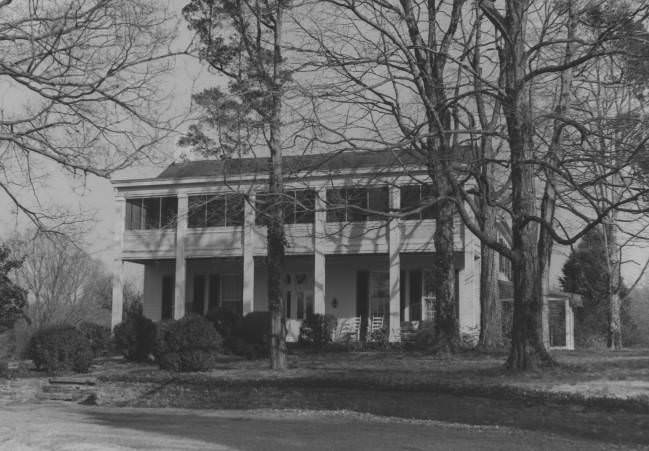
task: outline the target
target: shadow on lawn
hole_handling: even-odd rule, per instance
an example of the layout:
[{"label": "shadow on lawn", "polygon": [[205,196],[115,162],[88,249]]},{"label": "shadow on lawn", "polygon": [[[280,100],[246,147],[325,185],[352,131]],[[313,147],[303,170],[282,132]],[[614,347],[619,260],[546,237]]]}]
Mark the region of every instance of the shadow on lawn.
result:
[{"label": "shadow on lawn", "polygon": [[[461,424],[506,426],[535,431],[558,433],[569,436],[604,441],[611,443],[649,444],[649,415],[618,410],[614,411],[577,406],[528,403],[522,400],[491,399],[473,396],[460,396],[438,393],[393,391],[385,390],[377,391],[335,388],[298,388],[262,386],[257,388],[238,386],[222,387],[176,386],[169,384],[134,403],[130,406],[153,407],[204,408],[227,410],[272,409],[346,410],[383,416],[441,421]],[[153,410],[151,416],[143,415],[135,419],[128,413],[117,412],[108,414],[88,412],[100,421],[109,422],[117,426],[151,428],[160,432],[188,434],[181,428],[168,430],[155,420],[157,414]],[[213,420],[196,419],[199,428],[191,431],[191,438],[201,439],[202,434],[221,421],[217,417]]]}]

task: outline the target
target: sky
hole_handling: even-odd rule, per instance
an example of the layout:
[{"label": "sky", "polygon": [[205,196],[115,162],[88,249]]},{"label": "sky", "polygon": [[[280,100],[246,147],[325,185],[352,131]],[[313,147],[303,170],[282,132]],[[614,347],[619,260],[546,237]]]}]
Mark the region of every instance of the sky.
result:
[{"label": "sky", "polygon": [[[87,231],[85,235],[85,248],[93,256],[110,265],[117,252],[114,245],[115,211],[112,186],[109,180],[90,175],[85,178],[76,177],[63,173],[57,166],[50,162],[42,162],[41,170],[49,176],[40,182],[38,194],[41,204],[45,206],[60,206],[70,211],[80,213],[89,220],[81,226]],[[214,79],[197,60],[187,57],[177,58],[174,69],[168,74],[163,82],[172,101],[171,109],[180,114],[190,111],[191,94],[213,83]],[[153,162],[141,163],[133,167],[114,173],[112,179],[144,178],[155,176],[187,150],[177,147],[178,134],[159,146]],[[29,225],[26,219],[12,212],[16,209],[6,197],[0,197],[0,207],[4,213],[0,217],[0,235],[4,238],[25,230]],[[171,9],[178,11],[179,46],[184,46],[191,37],[180,15],[180,10],[187,0],[168,0]],[[551,284],[556,286],[563,262],[569,253],[569,249],[558,247],[555,252],[551,273]],[[635,260],[643,264],[643,251],[635,250],[627,254],[627,260]],[[631,263],[625,266],[631,280],[640,265]],[[8,88],[0,86],[0,96],[10,95]],[[186,125],[177,130],[179,134],[186,130]]]}]

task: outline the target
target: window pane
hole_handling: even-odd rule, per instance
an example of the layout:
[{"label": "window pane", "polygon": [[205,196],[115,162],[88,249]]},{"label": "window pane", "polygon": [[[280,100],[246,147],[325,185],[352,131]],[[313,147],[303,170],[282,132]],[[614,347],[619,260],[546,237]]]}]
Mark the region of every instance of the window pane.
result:
[{"label": "window pane", "polygon": [[176,197],[166,197],[161,199],[161,206],[162,214],[161,223],[162,227],[173,228],[176,226],[177,214],[177,205],[178,205]]},{"label": "window pane", "polygon": [[244,222],[244,204],[245,200],[243,194],[230,194],[226,196],[226,226],[242,226]]},{"label": "window pane", "polygon": [[422,210],[422,219],[436,219],[438,215],[438,211],[437,204],[434,202],[437,197],[434,192],[433,188],[428,185],[424,185],[421,187],[422,197],[422,205],[430,204]]},{"label": "window pane", "polygon": [[150,229],[156,229],[160,227],[160,198],[147,198],[143,199],[144,217],[145,227],[143,228]]},{"label": "window pane", "polygon": [[201,227],[205,227],[206,200],[206,196],[190,196],[188,199],[188,227],[192,228]]},{"label": "window pane", "polygon": [[268,211],[270,200],[271,200],[268,194],[264,193],[257,193],[255,203],[255,224],[259,226],[266,226],[268,223]]},{"label": "window pane", "polygon": [[195,275],[193,280],[194,286],[193,285],[194,293],[192,305],[192,313],[202,315],[204,312],[205,288],[205,275]]},{"label": "window pane", "polygon": [[282,207],[284,220],[284,224],[293,224],[296,222],[295,217],[295,191],[286,191],[282,196]]},{"label": "window pane", "polygon": [[214,196],[207,199],[206,204],[206,227],[221,227],[226,225],[225,216],[225,209],[226,199],[222,194],[221,196]]},{"label": "window pane", "polygon": [[161,309],[162,307],[161,315],[161,319],[164,320],[171,319],[173,312],[174,288],[174,277],[170,275],[164,275],[162,279],[162,290]]},{"label": "window pane", "polygon": [[208,310],[214,310],[218,308],[220,304],[220,278],[218,274],[214,274],[209,277],[209,297]]},{"label": "window pane", "polygon": [[127,199],[126,204],[126,230],[137,230],[142,228],[141,220],[142,216],[142,199]]},{"label": "window pane", "polygon": [[351,222],[358,222],[365,221],[368,215],[360,209],[367,209],[367,203],[368,191],[365,189],[349,189],[347,192],[347,220]]},{"label": "window pane", "polygon": [[[400,187],[401,207],[402,212],[407,212],[412,210],[418,208],[420,200],[420,185],[408,185]],[[418,212],[409,214],[403,217],[404,220],[413,220],[420,219],[420,215]]]},{"label": "window pane", "polygon": [[345,191],[341,189],[331,189],[326,191],[327,205],[327,222],[344,222],[346,218],[345,213]]},{"label": "window pane", "polygon": [[315,190],[296,190],[295,221],[297,223],[314,223],[315,196]]},{"label": "window pane", "polygon": [[[383,212],[385,213],[389,211],[388,200],[388,188],[386,187],[379,188],[368,190],[368,209],[377,212]],[[374,213],[372,214],[368,214],[368,220],[384,220],[386,217],[380,214]]]}]

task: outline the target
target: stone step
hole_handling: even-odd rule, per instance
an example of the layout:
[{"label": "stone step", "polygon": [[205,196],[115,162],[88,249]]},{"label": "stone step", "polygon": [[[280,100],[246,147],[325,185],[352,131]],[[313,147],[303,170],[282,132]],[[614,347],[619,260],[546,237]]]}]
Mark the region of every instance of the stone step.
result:
[{"label": "stone step", "polygon": [[85,377],[69,376],[67,377],[53,377],[49,379],[49,384],[72,385],[78,385],[95,386],[97,383],[97,379],[94,377]]}]

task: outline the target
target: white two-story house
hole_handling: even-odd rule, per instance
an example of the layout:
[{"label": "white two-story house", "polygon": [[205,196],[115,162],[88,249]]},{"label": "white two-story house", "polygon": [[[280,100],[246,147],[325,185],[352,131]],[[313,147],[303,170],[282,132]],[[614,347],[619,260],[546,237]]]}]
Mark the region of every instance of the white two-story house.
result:
[{"label": "white two-story house", "polygon": [[[407,154],[398,155],[391,152],[357,152],[284,157],[285,193],[286,272],[282,279],[290,339],[294,337],[300,321],[310,312],[334,315],[339,318],[384,316],[389,327],[391,340],[399,340],[400,322],[426,319],[433,294],[432,270],[435,257],[435,207],[426,207],[428,174],[424,166]],[[189,312],[204,313],[217,305],[244,313],[267,309],[266,230],[264,223],[264,194],[267,184],[268,159],[261,158],[194,161],[172,164],[156,178],[113,181],[119,220],[115,238],[121,251],[116,262],[113,301],[113,325],[121,321],[124,261],[144,265],[144,314],[154,320],[178,318]],[[457,295],[461,331],[476,333],[479,323],[479,242],[457,220],[455,231]],[[416,211],[400,218],[379,212]]]},{"label": "white two-story house", "polygon": [[[340,319],[360,318],[364,324],[369,318],[384,317],[392,341],[399,340],[401,322],[430,319],[434,290],[432,272],[436,256],[433,240],[436,211],[430,204],[426,184],[429,179],[425,166],[407,153],[379,152],[355,152],[296,156],[286,156],[283,161],[285,180],[284,210],[286,242],[285,272],[282,282],[290,341],[297,338],[300,322],[309,312],[333,315]],[[118,217],[115,239],[120,250],[115,266],[112,325],[121,322],[124,262],[140,263],[144,268],[143,297],[145,315],[154,320],[181,318],[187,313],[204,314],[214,307],[228,308],[245,315],[250,312],[268,310],[266,257],[265,195],[269,161],[265,157],[174,163],[154,178],[113,181]],[[479,241],[457,219],[455,230],[456,280],[460,329],[463,333],[478,334],[480,319],[479,294],[480,252]],[[388,212],[411,212],[400,217]]]}]

